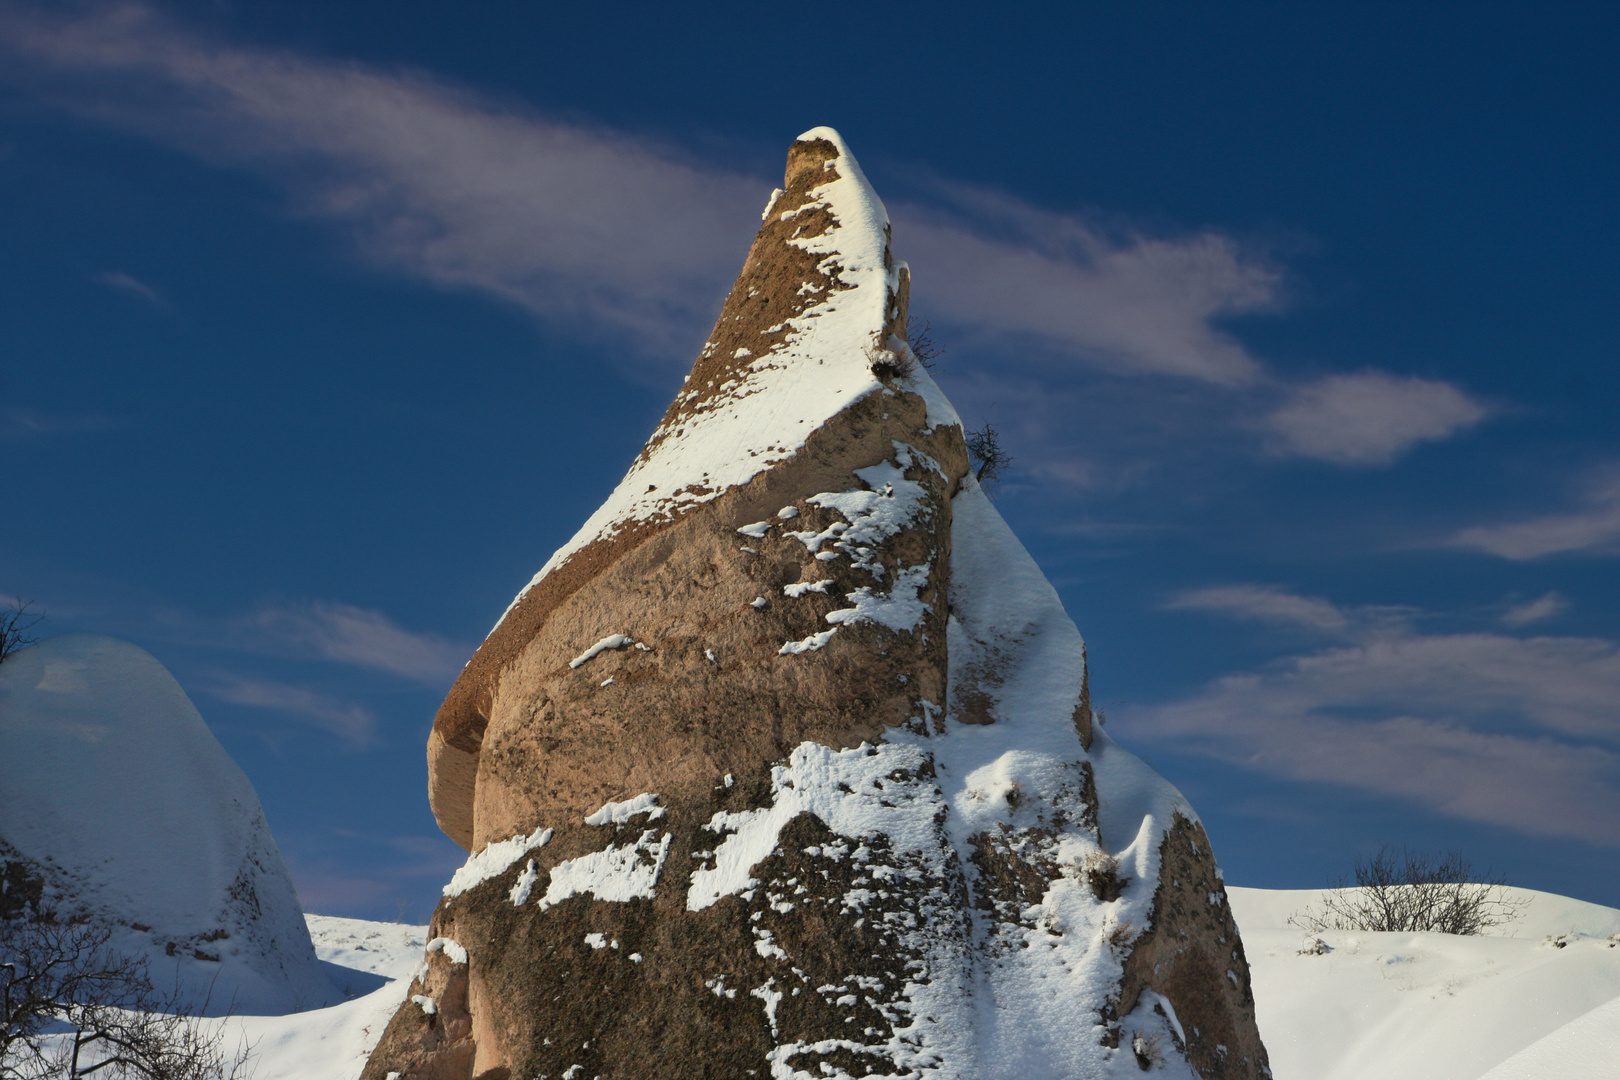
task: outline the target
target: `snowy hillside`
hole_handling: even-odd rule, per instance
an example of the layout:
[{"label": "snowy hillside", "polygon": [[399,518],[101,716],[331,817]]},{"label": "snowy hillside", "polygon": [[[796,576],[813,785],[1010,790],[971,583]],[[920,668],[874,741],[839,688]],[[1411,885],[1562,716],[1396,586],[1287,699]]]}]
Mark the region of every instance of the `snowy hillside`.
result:
[{"label": "snowy hillside", "polygon": [[[1434,934],[1301,933],[1286,920],[1317,897],[1317,892],[1228,888],[1249,952],[1261,1025],[1276,1080],[1615,1080],[1620,1070],[1620,911],[1528,889],[1513,892],[1529,901],[1524,916],[1503,934],[1468,938]],[[334,1007],[280,1017],[249,1017],[229,1021],[222,1035],[234,1045],[243,1035],[256,1044],[256,1080],[354,1080],[422,957],[426,928],[311,915],[307,918],[318,953],[355,999]],[[1300,948],[1321,936],[1331,951],[1300,955]]]},{"label": "snowy hillside", "polygon": [[[1320,896],[1316,890],[1276,891],[1228,887],[1230,901],[1247,946],[1260,1026],[1277,1080],[1513,1080],[1532,1077],[1565,1080],[1614,1080],[1620,1076],[1620,911],[1546,893],[1510,890],[1528,902],[1520,918],[1489,936],[1463,937],[1434,933],[1365,933],[1333,930],[1308,935],[1286,921]],[[1309,951],[1319,937],[1328,951]]]},{"label": "snowy hillside", "polygon": [[313,953],[294,890],[250,781],[214,737],[186,694],[162,664],[140,647],[113,637],[79,633],[49,638],[8,658],[0,670],[0,856],[20,860],[29,875],[43,880],[46,899],[62,914],[103,918],[116,928],[118,946],[128,953],[146,953],[212,1009],[275,1013],[336,998]]}]

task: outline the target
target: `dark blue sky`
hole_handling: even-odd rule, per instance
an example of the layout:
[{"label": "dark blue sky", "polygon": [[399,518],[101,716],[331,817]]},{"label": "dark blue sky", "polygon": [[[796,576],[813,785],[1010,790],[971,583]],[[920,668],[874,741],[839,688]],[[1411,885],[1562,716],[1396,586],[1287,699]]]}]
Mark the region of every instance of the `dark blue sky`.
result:
[{"label": "dark blue sky", "polygon": [[460,853],[432,827],[422,747],[439,696],[514,593],[610,491],[671,397],[739,265],[792,137],[818,123],[839,127],[890,207],[897,254],[913,264],[917,311],[948,350],[936,374],[970,422],[995,422],[1017,462],[997,499],[1085,632],[1112,730],[1188,792],[1234,884],[1316,886],[1378,842],[1457,847],[1522,884],[1620,905],[1620,448],[1617,14],[1594,5],[1049,5],[646,6],[283,2],[0,6],[0,443],[5,456],[0,592],[39,600],[53,630],[92,629],[135,639],[169,665],[252,779],[312,910],[421,918]]}]

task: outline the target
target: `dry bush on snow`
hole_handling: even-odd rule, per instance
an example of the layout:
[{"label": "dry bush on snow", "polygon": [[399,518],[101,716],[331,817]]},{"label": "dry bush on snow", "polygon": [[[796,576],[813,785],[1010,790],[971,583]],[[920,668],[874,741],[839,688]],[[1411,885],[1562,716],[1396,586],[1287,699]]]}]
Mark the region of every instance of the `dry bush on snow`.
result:
[{"label": "dry bush on snow", "polygon": [[0,912],[0,1080],[77,1080],[86,1076],[114,1080],[238,1080],[246,1075],[247,1047],[227,1055],[213,1029],[187,1009],[178,988],[162,994],[152,981],[147,961],[113,948],[113,927],[103,923],[57,918],[28,904],[19,911]]},{"label": "dry bush on snow", "polygon": [[1506,879],[1488,872],[1476,875],[1471,863],[1455,850],[1443,854],[1418,853],[1382,846],[1375,855],[1356,859],[1353,885],[1340,877],[1317,906],[1290,916],[1290,923],[1312,933],[1328,930],[1353,930],[1383,932],[1425,931],[1472,935],[1516,919],[1524,903],[1509,894]]}]

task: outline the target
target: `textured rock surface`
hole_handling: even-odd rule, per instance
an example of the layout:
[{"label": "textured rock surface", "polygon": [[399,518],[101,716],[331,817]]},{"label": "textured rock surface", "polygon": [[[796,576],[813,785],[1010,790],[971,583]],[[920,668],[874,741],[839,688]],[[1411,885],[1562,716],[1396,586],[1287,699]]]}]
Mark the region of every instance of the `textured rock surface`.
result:
[{"label": "textured rock surface", "polygon": [[908,271],[889,256],[886,216],[837,134],[820,128],[797,141],[742,273],[682,392],[614,495],[515,601],[444,702],[429,743],[432,807],[443,828],[473,853],[433,918],[438,947],[374,1053],[364,1076],[442,1077],[1063,1076],[1135,1075],[1144,1067],[1207,1077],[1266,1075],[1245,964],[1204,832],[1178,792],[1092,726],[1081,638],[1050,587],[970,476],[961,424],[903,341]]},{"label": "textured rock surface", "polygon": [[56,636],[11,656],[0,667],[0,877],[14,900],[13,884],[66,915],[107,919],[117,928],[119,948],[151,953],[159,979],[177,977],[214,1008],[280,1014],[340,997],[321,972],[295,893],[250,782],[218,743],[178,684],[155,658],[131,643],[91,633]]}]

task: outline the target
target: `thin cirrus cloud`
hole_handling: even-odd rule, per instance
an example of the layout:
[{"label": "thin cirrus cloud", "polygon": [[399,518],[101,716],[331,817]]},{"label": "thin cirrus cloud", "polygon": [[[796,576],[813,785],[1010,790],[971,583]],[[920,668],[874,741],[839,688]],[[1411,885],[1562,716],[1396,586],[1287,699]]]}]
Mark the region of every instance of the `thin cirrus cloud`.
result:
[{"label": "thin cirrus cloud", "polygon": [[[206,40],[139,3],[101,7],[80,18],[60,18],[0,4],[0,49],[10,54],[7,75],[47,102],[214,162],[251,171],[283,186],[298,212],[333,223],[374,265],[446,288],[471,290],[512,302],[546,323],[628,342],[661,368],[681,364],[705,332],[735,272],[773,180],[707,166],[661,146],[600,127],[564,123],[485,99],[432,77]],[[1207,386],[1246,388],[1257,401],[1280,390],[1290,397],[1264,424],[1278,452],[1352,465],[1385,465],[1422,441],[1443,438],[1477,423],[1489,410],[1449,384],[1370,371],[1286,387],[1218,323],[1231,316],[1283,309],[1286,273],[1263,254],[1216,230],[1169,237],[1106,232],[1075,216],[1049,212],[1002,193],[937,180],[932,201],[895,204],[896,248],[922,268],[914,283],[919,301],[969,335],[1037,343],[1085,369],[1184,378]]]},{"label": "thin cirrus cloud", "polygon": [[220,672],[201,686],[202,691],[219,700],[234,704],[270,710],[335,736],[357,748],[369,746],[375,739],[376,718],[363,706],[341,702],[308,688],[278,681]]},{"label": "thin cirrus cloud", "polygon": [[[1523,638],[1494,633],[1416,634],[1395,626],[1355,643],[1291,657],[1260,671],[1225,676],[1182,700],[1130,710],[1121,714],[1130,736],[1295,781],[1329,782],[1425,805],[1442,814],[1535,835],[1572,838],[1620,848],[1620,718],[1612,704],[1620,698],[1620,647],[1606,640],[1547,636]],[[1296,612],[1322,623],[1316,600],[1301,597]],[[1241,615],[1256,609],[1233,603],[1224,610]],[[1275,596],[1269,610],[1286,611]]]},{"label": "thin cirrus cloud", "polygon": [[432,686],[447,683],[461,668],[472,648],[434,635],[406,631],[381,612],[326,600],[303,603],[267,603],[233,622],[229,638],[244,649],[283,655],[307,656],[384,672]]},{"label": "thin cirrus cloud", "polygon": [[1511,627],[1519,627],[1553,618],[1565,612],[1570,606],[1568,600],[1554,590],[1532,601],[1510,607],[1501,617],[1501,622]]},{"label": "thin cirrus cloud", "polygon": [[1237,341],[1214,326],[1221,317],[1280,309],[1283,274],[1278,266],[1231,238],[1211,230],[1173,240],[1136,235],[1114,237],[1074,217],[1038,209],[1001,193],[941,182],[934,187],[948,198],[944,207],[897,204],[893,214],[906,257],[925,269],[915,280],[916,295],[931,308],[982,331],[1030,337],[1065,345],[1099,366],[1131,374],[1163,374],[1233,387],[1261,380],[1263,368]]},{"label": "thin cirrus cloud", "polygon": [[1610,467],[1586,487],[1583,508],[1576,511],[1542,516],[1504,524],[1469,527],[1451,537],[1448,546],[1477,550],[1506,559],[1524,561],[1557,554],[1581,552],[1612,555],[1620,550],[1620,471]]},{"label": "thin cirrus cloud", "polygon": [[[681,361],[705,331],[733,276],[773,181],[694,163],[670,150],[605,129],[558,122],[486,100],[430,77],[204,40],[141,5],[121,5],[74,20],[39,16],[0,6],[0,34],[13,58],[10,78],[59,106],[206,159],[254,171],[284,186],[301,212],[336,223],[377,265],[445,287],[471,289],[515,303],[544,321],[618,335],[665,360]],[[1209,230],[1182,237],[1109,236],[1071,216],[1044,212],[1005,195],[943,184],[939,204],[897,206],[897,248],[920,263],[919,295],[966,328],[1041,340],[1083,361],[1127,373],[1173,375],[1221,385],[1250,385],[1262,377],[1262,364],[1213,324],[1222,317],[1280,307],[1281,269],[1227,236]]]},{"label": "thin cirrus cloud", "polygon": [[123,271],[109,271],[96,276],[96,281],[114,290],[143,300],[155,307],[162,308],[167,307],[167,301],[156,289]]},{"label": "thin cirrus cloud", "polygon": [[75,434],[112,428],[116,425],[106,417],[44,412],[35,410],[3,407],[0,411],[0,440],[21,441],[65,434]]},{"label": "thin cirrus cloud", "polygon": [[1347,465],[1386,465],[1422,442],[1441,440],[1480,423],[1490,412],[1488,407],[1449,383],[1429,379],[1395,376],[1376,370],[1331,376],[1295,388],[1286,402],[1265,420],[1276,451]]},{"label": "thin cirrus cloud", "polygon": [[1319,630],[1336,631],[1345,629],[1350,621],[1342,610],[1325,599],[1302,596],[1269,586],[1242,584],[1210,587],[1184,592],[1170,599],[1164,606],[1173,610],[1200,610],[1271,622],[1301,625]]}]

